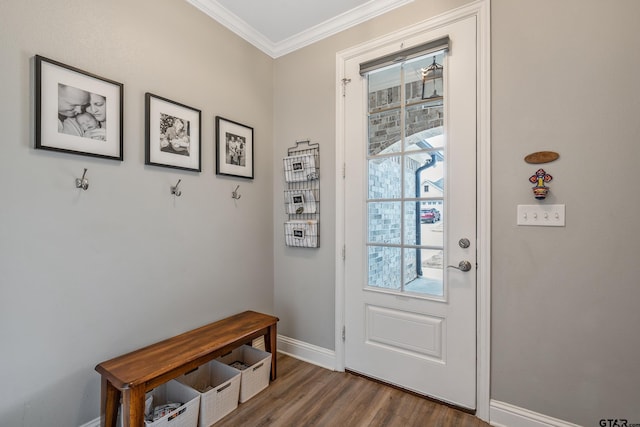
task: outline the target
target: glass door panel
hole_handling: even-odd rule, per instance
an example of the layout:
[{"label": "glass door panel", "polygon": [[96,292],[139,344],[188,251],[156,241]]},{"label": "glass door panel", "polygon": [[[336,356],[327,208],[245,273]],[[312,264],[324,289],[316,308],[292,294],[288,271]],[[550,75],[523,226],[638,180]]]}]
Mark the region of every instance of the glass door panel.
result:
[{"label": "glass door panel", "polygon": [[444,83],[444,52],[439,52],[431,55],[419,57],[405,62],[403,67],[404,73],[403,77],[405,82],[405,104],[410,105],[417,103],[421,103],[426,100],[431,101],[438,101],[442,103]]},{"label": "glass door panel", "polygon": [[370,202],[368,205],[368,243],[380,243],[397,245],[401,245],[401,204],[398,202]]},{"label": "glass door panel", "polygon": [[444,295],[443,281],[444,277],[443,262],[444,255],[442,249],[419,249],[420,257],[420,266],[421,274],[412,280],[409,280],[404,283],[404,291],[440,297]]},{"label": "glass door panel", "polygon": [[401,291],[401,248],[397,247],[373,246],[368,246],[368,287],[383,288],[388,290]]},{"label": "glass door panel", "polygon": [[397,145],[401,138],[401,113],[399,108],[392,110],[369,114],[369,127],[368,154],[371,156],[381,154],[391,153],[401,151]]},{"label": "glass door panel", "polygon": [[402,172],[401,157],[397,156],[389,157],[376,157],[368,160],[368,199],[372,200],[379,199],[400,199],[402,190],[401,181]]},{"label": "glass door panel", "polygon": [[[417,295],[440,297],[444,295],[443,275],[444,241],[444,122],[443,96],[424,98],[424,70],[433,64],[435,56],[432,55],[393,65],[368,74],[368,142],[367,146],[368,176],[367,209],[368,217],[367,232],[369,288],[383,288],[388,291]],[[442,92],[441,82],[428,90]],[[436,55],[436,62],[442,62],[442,53]]]}]

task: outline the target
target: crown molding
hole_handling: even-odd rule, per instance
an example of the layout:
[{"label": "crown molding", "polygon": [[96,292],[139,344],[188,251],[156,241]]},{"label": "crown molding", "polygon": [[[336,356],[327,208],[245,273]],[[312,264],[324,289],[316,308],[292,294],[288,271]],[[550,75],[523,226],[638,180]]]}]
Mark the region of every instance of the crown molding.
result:
[{"label": "crown molding", "polygon": [[257,31],[247,23],[214,0],[185,0],[189,3],[230,30],[270,56],[274,57],[272,53],[276,51],[276,45],[259,32]]},{"label": "crown molding", "polygon": [[222,6],[215,0],[185,0],[189,3],[262,51],[274,59],[309,45],[354,26],[414,1],[415,0],[372,0],[364,4],[279,42],[272,41],[252,27],[246,22]]}]

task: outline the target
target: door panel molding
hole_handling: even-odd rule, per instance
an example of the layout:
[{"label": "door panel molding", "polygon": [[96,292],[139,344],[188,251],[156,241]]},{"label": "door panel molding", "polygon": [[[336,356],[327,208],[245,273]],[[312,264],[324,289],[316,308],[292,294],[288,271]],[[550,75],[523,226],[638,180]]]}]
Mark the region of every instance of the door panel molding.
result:
[{"label": "door panel molding", "polygon": [[[365,342],[387,347],[435,362],[443,362],[443,340],[445,324],[445,319],[438,317],[372,305],[366,305],[366,321]],[[394,325],[391,332],[382,322],[376,321],[384,316],[386,325],[390,323]],[[399,337],[397,331],[403,332]]]}]

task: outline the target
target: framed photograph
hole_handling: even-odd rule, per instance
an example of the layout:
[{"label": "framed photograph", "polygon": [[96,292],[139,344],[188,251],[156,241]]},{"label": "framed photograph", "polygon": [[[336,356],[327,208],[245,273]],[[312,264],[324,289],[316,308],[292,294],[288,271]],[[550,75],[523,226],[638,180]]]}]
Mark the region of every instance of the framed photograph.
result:
[{"label": "framed photograph", "polygon": [[123,84],[104,78],[38,55],[35,55],[36,82],[35,119],[35,148],[118,160],[123,161]]},{"label": "framed photograph", "polygon": [[201,111],[150,93],[145,93],[145,104],[146,116],[145,120],[146,134],[146,145],[145,164],[196,171],[201,172]]},{"label": "framed photograph", "polygon": [[253,128],[247,126],[239,123],[216,116],[216,174],[252,179],[254,178],[253,136]]}]

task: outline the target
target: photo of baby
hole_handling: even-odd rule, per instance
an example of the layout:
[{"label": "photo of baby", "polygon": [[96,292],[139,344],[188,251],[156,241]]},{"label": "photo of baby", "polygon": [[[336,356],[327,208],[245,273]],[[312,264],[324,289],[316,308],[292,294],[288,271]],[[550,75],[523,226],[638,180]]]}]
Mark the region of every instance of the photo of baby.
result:
[{"label": "photo of baby", "polygon": [[58,132],[70,135],[97,140],[106,141],[106,97],[98,94],[89,92],[85,90],[71,86],[58,83]]},{"label": "photo of baby", "polygon": [[82,131],[83,136],[93,139],[105,141],[106,139],[106,129],[100,127],[100,124],[94,116],[87,112],[78,114],[75,118]]}]

